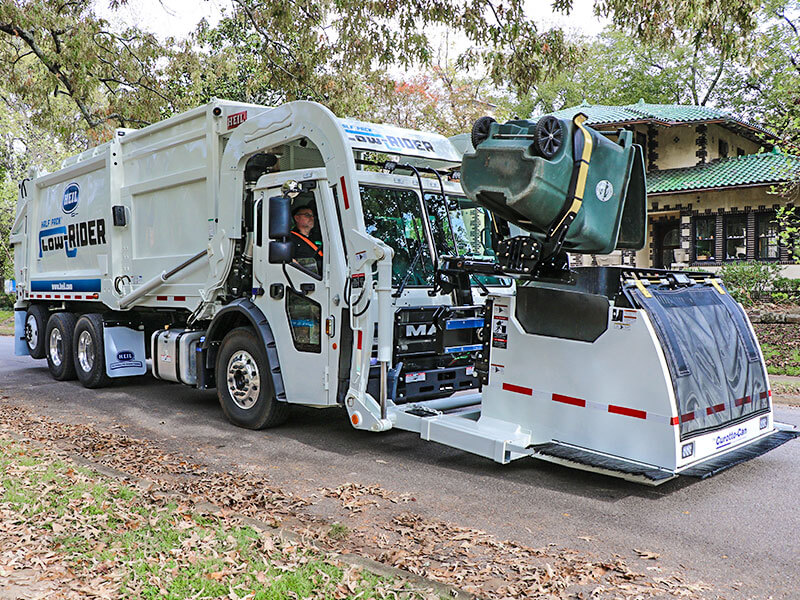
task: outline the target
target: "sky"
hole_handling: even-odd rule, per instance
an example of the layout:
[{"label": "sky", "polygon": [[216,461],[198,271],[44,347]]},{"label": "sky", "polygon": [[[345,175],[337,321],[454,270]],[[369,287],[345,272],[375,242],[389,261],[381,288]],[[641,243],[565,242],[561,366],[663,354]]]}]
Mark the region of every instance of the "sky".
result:
[{"label": "sky", "polygon": [[[205,18],[212,25],[219,21],[220,16],[226,8],[230,13],[231,0],[128,0],[128,4],[115,11],[109,10],[107,1],[96,0],[95,9],[98,14],[117,25],[137,25],[141,28],[151,31],[162,40],[169,36],[184,38],[193,30],[200,19]],[[537,24],[545,28],[552,26],[559,26],[568,30],[575,30],[586,35],[593,35],[599,33],[607,22],[596,19],[592,12],[594,0],[574,0],[572,13],[568,16],[552,13],[548,0],[526,0],[527,12],[535,17]]]}]

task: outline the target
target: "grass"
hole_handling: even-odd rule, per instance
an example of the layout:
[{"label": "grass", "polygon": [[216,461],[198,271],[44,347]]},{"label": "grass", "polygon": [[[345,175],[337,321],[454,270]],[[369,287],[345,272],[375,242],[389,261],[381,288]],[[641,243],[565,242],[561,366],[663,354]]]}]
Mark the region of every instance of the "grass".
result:
[{"label": "grass", "polygon": [[330,527],[327,536],[335,540],[342,540],[347,538],[350,534],[350,529],[346,526],[338,522],[334,522]]},{"label": "grass", "polygon": [[[314,548],[286,541],[242,524],[237,518],[195,513],[188,504],[164,500],[86,469],[75,467],[39,449],[0,439],[0,517],[16,525],[17,531],[0,530],[0,548],[26,540],[30,547],[18,549],[30,555],[54,553],[79,580],[96,586],[99,577],[114,598],[177,599],[204,597],[244,597],[263,600],[291,598],[427,598],[431,595],[405,588],[403,582],[340,566]],[[345,538],[350,532],[348,528],[335,522],[328,535]]]},{"label": "grass", "polygon": [[762,351],[767,365],[767,369],[770,374],[793,376],[800,376],[800,349],[792,349],[788,351],[788,356],[780,352],[777,346],[766,343],[762,345]]},{"label": "grass", "polygon": [[0,335],[14,335],[14,311],[10,310],[4,310],[0,309]]}]

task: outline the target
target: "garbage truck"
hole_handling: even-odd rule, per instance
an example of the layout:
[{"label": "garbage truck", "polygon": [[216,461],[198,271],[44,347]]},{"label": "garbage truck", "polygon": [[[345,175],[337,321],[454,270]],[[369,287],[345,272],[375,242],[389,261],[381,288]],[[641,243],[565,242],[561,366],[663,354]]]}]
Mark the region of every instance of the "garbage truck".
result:
[{"label": "garbage truck", "polygon": [[627,130],[607,137],[586,126],[583,117],[500,123],[479,118],[467,140],[337,117],[320,104],[300,100],[275,107],[218,100],[138,130],[117,129],[112,140],[67,159],[55,173],[32,172],[21,182],[12,238],[16,275],[15,353],[45,360],[55,380],[77,380],[88,390],[149,372],[158,379],[217,392],[223,413],[235,425],[256,430],[285,422],[291,405],[344,408],[353,428],[377,433],[395,428],[502,463],[530,457],[655,485],[680,476],[706,477],[778,446],[798,435],[791,427],[774,421],[769,383],[762,355],[748,317],[713,274],[630,267],[570,267],[568,254],[604,254],[619,248],[641,248],[645,242],[646,198],[642,153]]}]

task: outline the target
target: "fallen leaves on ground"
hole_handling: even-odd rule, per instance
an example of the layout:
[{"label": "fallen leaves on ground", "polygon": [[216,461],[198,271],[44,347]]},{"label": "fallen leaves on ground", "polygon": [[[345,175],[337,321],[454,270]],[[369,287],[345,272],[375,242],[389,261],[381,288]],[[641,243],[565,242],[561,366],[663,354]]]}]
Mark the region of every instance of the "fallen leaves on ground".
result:
[{"label": "fallen leaves on ground", "polygon": [[546,598],[556,600],[570,598],[594,599],[705,598],[708,586],[698,582],[688,582],[676,574],[653,578],[630,568],[621,557],[610,561],[594,560],[574,550],[557,548],[543,540],[542,548],[530,548],[511,541],[500,540],[482,531],[431,519],[409,512],[387,514],[364,510],[383,500],[393,507],[412,501],[408,495],[399,495],[375,486],[347,483],[335,488],[323,488],[322,495],[338,500],[345,510],[362,519],[345,539],[335,540],[328,536],[329,524],[321,522],[308,508],[312,501],[270,484],[264,477],[245,473],[215,472],[182,456],[165,452],[154,442],[101,431],[89,425],[66,424],[35,416],[22,407],[0,405],[0,425],[46,444],[55,443],[93,461],[154,482],[159,489],[179,492],[194,503],[210,502],[225,509],[270,523],[289,525],[306,539],[324,549],[367,555],[380,561],[441,582],[459,587],[488,599]]},{"label": "fallen leaves on ground", "polygon": [[157,492],[137,492],[115,479],[109,479],[88,469],[71,466],[69,458],[52,451],[43,451],[24,442],[9,442],[0,434],[0,598],[56,600],[94,598],[220,598],[244,600],[258,597],[299,597],[322,600],[357,597],[432,600],[439,597],[430,590],[410,589],[400,580],[379,578],[352,567],[340,569],[328,554],[307,541],[292,541],[248,527],[239,517],[200,515],[189,501],[170,499]]}]

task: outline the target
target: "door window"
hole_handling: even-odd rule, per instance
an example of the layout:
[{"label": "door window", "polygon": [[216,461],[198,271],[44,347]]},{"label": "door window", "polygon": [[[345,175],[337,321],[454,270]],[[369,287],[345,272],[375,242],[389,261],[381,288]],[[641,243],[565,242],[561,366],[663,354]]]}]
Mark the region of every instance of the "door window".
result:
[{"label": "door window", "polygon": [[301,193],[292,200],[291,208],[292,220],[292,227],[289,238],[293,245],[293,260],[291,265],[321,280],[323,253],[322,235],[314,193],[310,191]]},{"label": "door window", "polygon": [[287,288],[286,293],[286,311],[294,346],[298,351],[320,353],[321,349],[321,305],[315,301],[306,296],[298,294]]}]

